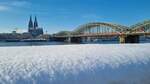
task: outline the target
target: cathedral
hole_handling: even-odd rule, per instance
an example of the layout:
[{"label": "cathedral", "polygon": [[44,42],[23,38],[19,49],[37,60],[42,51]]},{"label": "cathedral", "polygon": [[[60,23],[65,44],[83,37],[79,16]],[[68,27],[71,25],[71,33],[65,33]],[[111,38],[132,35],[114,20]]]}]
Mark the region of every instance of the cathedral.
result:
[{"label": "cathedral", "polygon": [[32,17],[31,15],[30,18],[28,26],[28,33],[29,33],[33,36],[35,37],[41,35],[43,35],[43,28],[38,27],[38,22],[36,16],[35,17],[34,23],[33,24]]}]

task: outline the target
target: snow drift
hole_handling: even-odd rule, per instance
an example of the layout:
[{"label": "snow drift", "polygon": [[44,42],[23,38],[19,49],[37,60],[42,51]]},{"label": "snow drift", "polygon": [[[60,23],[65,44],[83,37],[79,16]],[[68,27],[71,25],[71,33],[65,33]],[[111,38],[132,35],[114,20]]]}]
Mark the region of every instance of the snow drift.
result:
[{"label": "snow drift", "polygon": [[150,84],[150,44],[123,44],[125,45],[117,44],[110,44],[106,45],[96,44],[89,44],[85,45],[67,45],[35,46],[13,47],[0,47],[0,84]]}]

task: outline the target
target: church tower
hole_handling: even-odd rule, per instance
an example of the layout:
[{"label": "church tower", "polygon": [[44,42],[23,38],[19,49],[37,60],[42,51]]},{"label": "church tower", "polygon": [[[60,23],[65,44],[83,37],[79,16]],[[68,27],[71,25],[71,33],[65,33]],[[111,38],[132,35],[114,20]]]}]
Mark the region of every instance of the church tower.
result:
[{"label": "church tower", "polygon": [[28,33],[29,33],[34,37],[41,35],[43,35],[43,28],[38,27],[38,22],[36,16],[35,17],[34,23],[33,24],[32,17],[31,15],[30,18],[28,25]]},{"label": "church tower", "polygon": [[38,22],[36,17],[35,15],[34,27],[34,29],[37,29],[38,27]]},{"label": "church tower", "polygon": [[32,16],[30,16],[30,19],[28,25],[28,32],[31,32],[33,30],[34,26],[33,25]]}]

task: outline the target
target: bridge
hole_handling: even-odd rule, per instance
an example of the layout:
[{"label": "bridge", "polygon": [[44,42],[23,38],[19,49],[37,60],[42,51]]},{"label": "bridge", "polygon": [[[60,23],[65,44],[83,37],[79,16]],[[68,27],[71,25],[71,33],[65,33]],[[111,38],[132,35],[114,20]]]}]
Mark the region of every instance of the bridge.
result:
[{"label": "bridge", "polygon": [[57,35],[53,36],[54,39],[58,41],[58,40],[61,41],[65,41],[77,43],[98,39],[103,39],[108,40],[119,39],[117,40],[121,43],[139,43],[140,36],[142,36],[149,37],[150,35],[150,19],[149,21],[145,21],[131,26],[129,27],[116,24],[110,23],[98,22],[88,23],[80,26],[70,33],[69,33],[66,35]]}]

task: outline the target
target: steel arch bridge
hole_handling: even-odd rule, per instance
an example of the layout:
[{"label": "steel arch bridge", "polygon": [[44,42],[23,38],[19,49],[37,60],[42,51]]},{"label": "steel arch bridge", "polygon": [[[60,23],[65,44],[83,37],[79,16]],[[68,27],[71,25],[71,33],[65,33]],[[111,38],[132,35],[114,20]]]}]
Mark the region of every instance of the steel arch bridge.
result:
[{"label": "steel arch bridge", "polygon": [[136,24],[131,26],[130,28],[131,32],[150,32],[150,20],[146,20],[148,21],[144,21],[140,23],[138,23]]},{"label": "steel arch bridge", "polygon": [[75,29],[72,33],[76,35],[81,34],[89,34],[100,33],[98,34],[103,33],[135,33],[146,32],[150,32],[150,20],[146,21],[144,21],[140,23],[138,23],[129,27],[117,24],[107,23],[101,22],[97,22],[89,23],[82,25]]},{"label": "steel arch bridge", "polygon": [[96,39],[101,37],[106,38],[119,37],[119,42],[122,43],[138,43],[139,41],[139,37],[142,36],[150,36],[150,20],[146,21],[133,25],[129,27],[117,24],[107,23],[102,22],[98,22],[88,23],[80,26],[73,31],[67,35],[61,36],[57,36],[54,38],[63,39],[68,39],[70,41],[76,42],[80,42],[81,40],[86,38],[87,39],[88,37]]},{"label": "steel arch bridge", "polygon": [[95,34],[93,33],[98,34],[103,34],[106,33],[104,34],[108,33],[106,34],[110,33],[109,34],[113,33],[117,33],[124,32],[128,29],[128,27],[116,24],[107,23],[99,22],[92,22],[94,23],[90,23],[79,26],[78,28],[73,31],[74,36],[75,35],[84,34]]}]

